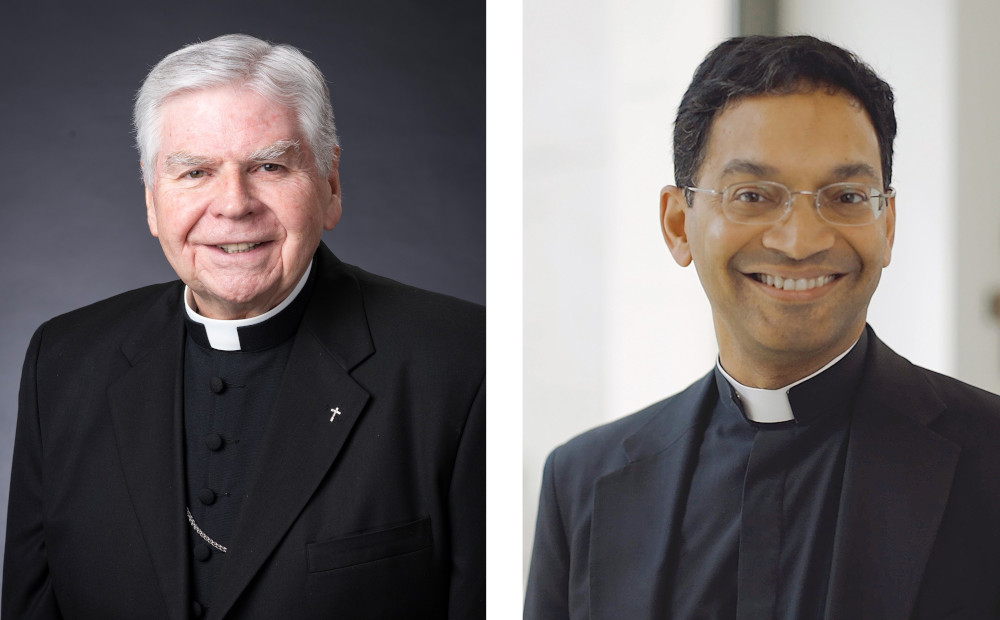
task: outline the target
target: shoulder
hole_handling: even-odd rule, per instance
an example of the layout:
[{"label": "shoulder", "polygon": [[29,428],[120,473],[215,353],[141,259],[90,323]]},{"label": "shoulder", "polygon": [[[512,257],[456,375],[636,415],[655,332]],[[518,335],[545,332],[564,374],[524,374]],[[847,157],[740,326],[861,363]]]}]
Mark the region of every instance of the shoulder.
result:
[{"label": "shoulder", "polygon": [[415,322],[422,327],[452,330],[483,330],[485,326],[485,308],[477,304],[446,295],[421,289],[381,276],[370,273],[358,267],[344,264],[344,268],[354,276],[358,283],[364,299],[366,312],[374,319],[387,319],[394,320],[404,316],[411,324]]},{"label": "shoulder", "polygon": [[887,399],[896,408],[919,419],[922,415],[921,411],[927,412],[932,427],[947,428],[955,424],[981,426],[992,430],[991,438],[1000,438],[1000,396],[940,373],[918,366],[901,356],[875,337],[869,355],[869,370],[872,374],[872,386],[889,395]]},{"label": "shoulder", "polygon": [[942,413],[931,425],[935,430],[967,447],[982,446],[991,451],[1000,452],[1000,396],[968,384],[956,379],[915,365],[916,372],[921,373],[932,386],[946,407]]},{"label": "shoulder", "polygon": [[697,421],[707,387],[711,385],[712,373],[682,391],[632,414],[586,431],[553,450],[546,465],[549,475],[560,478],[570,486],[589,486],[600,477],[623,468],[629,463],[629,450],[636,457],[644,456],[668,447]]},{"label": "shoulder", "polygon": [[913,364],[876,339],[871,355],[870,378],[865,398],[888,415],[926,425],[928,429],[961,448],[966,458],[971,458],[989,468],[1000,472],[1000,396],[931,370]]},{"label": "shoulder", "polygon": [[935,388],[949,407],[981,412],[990,417],[1000,417],[1000,395],[995,394],[940,373],[914,365],[915,369],[922,374]]},{"label": "shoulder", "polygon": [[125,292],[54,317],[41,325],[36,334],[44,334],[45,344],[71,343],[76,348],[96,342],[118,341],[144,319],[151,309],[161,304],[163,300],[173,297],[179,302],[184,285],[179,281],[157,284]]},{"label": "shoulder", "polygon": [[[364,316],[375,349],[384,355],[407,358],[418,356],[426,363],[464,368],[467,373],[476,367],[485,373],[485,310],[483,306],[449,296],[424,290],[373,274],[355,266],[339,262],[339,269],[356,283]],[[335,297],[331,303],[338,303]]]}]

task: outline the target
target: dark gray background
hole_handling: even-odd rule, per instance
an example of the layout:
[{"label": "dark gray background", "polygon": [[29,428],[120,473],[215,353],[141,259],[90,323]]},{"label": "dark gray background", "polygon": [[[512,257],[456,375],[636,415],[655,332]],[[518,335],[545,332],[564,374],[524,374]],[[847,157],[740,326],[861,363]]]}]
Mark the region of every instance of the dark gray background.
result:
[{"label": "dark gray background", "polygon": [[185,44],[237,31],[298,47],[316,62],[328,80],[343,151],[341,169],[344,211],[340,225],[324,239],[341,259],[394,279],[481,303],[485,303],[485,2],[385,0],[354,2],[206,2],[120,3],[92,0],[78,3],[5,3],[0,19],[0,297],[0,533],[4,532],[19,378],[24,352],[33,329],[50,317],[128,289],[176,278],[148,230],[137,156],[133,147],[130,120],[132,97],[148,70],[162,57]]}]

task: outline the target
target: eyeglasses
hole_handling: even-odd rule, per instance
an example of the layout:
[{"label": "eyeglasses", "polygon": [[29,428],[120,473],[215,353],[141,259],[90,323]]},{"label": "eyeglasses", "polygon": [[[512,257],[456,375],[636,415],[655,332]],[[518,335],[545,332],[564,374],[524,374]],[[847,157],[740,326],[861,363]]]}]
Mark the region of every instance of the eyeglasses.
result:
[{"label": "eyeglasses", "polygon": [[[720,190],[715,190],[692,187],[684,187],[689,192],[699,192],[721,196],[723,214],[732,222],[748,224],[772,224],[782,221],[791,210],[795,194],[811,195],[815,197],[815,206],[820,217],[828,223],[843,226],[861,226],[873,223],[880,217],[889,199],[895,196],[895,190],[891,188],[883,191],[856,183],[835,183],[813,191],[793,191],[781,183],[768,181],[756,181],[731,184]],[[686,195],[689,205],[692,196]]]}]

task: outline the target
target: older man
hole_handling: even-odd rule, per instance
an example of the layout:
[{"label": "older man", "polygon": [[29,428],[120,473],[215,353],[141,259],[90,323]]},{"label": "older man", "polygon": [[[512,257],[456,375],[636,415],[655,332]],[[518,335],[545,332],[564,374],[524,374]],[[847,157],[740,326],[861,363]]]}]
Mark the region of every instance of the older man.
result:
[{"label": "older man", "polygon": [[895,231],[896,193],[890,188],[895,121],[891,88],[850,52],[811,37],[747,37],[722,42],[700,65],[681,103],[674,132],[675,180],[661,195],[661,227],[669,249],[680,266],[694,264],[711,305],[719,350],[718,365],[689,389],[633,415],[591,431],[554,450],[546,464],[524,615],[529,619],[774,618],[881,619],[1000,616],[1000,398],[913,365],[890,350],[866,324],[866,307],[890,258]]},{"label": "older man", "polygon": [[4,618],[467,618],[485,615],[484,310],[477,306],[401,285],[342,263],[321,243],[321,232],[336,227],[341,215],[340,153],[324,76],[298,49],[231,34],[168,55],[150,73],[136,97],[135,124],[145,184],[148,224],[181,281],[132,291],[53,319],[38,329],[29,346],[22,377],[3,576]]}]

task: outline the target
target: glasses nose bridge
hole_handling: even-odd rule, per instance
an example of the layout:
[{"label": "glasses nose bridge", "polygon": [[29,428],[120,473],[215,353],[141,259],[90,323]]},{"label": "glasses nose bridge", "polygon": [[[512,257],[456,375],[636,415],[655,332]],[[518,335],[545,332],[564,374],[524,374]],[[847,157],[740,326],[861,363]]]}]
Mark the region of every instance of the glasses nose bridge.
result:
[{"label": "glasses nose bridge", "polygon": [[819,215],[820,207],[818,191],[804,190],[792,190],[786,187],[787,197],[784,203],[785,208],[780,221],[786,220],[791,214],[796,195],[812,196],[811,206],[815,212]]},{"label": "glasses nose bridge", "polygon": [[786,201],[786,207],[790,208],[792,205],[796,196],[798,195],[813,196],[812,201],[813,206],[817,206],[819,202],[819,191],[803,190],[795,190],[795,191],[788,189],[788,197]]}]

